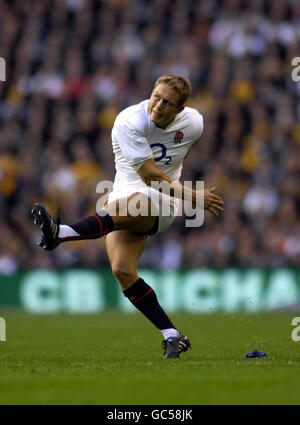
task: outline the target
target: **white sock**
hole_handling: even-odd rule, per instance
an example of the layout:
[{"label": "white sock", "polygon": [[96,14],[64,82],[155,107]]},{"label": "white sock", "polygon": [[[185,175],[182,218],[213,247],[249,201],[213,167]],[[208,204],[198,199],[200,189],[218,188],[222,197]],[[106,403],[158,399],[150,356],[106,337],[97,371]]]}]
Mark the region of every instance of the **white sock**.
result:
[{"label": "white sock", "polygon": [[165,329],[161,330],[161,331],[163,335],[165,340],[166,339],[172,337],[178,337],[180,335],[179,331],[178,331],[174,328],[168,328],[170,329]]},{"label": "white sock", "polygon": [[80,236],[74,229],[67,225],[60,225],[59,229],[59,233],[58,238],[60,239],[68,237],[71,237]]}]

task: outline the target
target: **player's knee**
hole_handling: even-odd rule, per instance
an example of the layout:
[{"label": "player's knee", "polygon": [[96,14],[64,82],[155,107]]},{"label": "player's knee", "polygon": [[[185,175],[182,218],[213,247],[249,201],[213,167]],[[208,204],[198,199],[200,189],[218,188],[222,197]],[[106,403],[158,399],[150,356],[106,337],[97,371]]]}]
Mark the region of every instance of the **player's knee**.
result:
[{"label": "player's knee", "polygon": [[117,280],[123,285],[129,285],[133,283],[134,283],[135,275],[136,275],[136,271],[132,271],[126,267],[125,266],[121,266],[117,265],[116,266],[112,266],[112,271]]}]

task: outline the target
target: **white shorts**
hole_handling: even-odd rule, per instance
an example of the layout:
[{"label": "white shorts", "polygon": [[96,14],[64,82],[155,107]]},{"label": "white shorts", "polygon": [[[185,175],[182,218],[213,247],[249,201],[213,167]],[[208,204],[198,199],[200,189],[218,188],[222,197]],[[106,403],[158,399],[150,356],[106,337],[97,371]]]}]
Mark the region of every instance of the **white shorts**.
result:
[{"label": "white shorts", "polygon": [[157,211],[158,221],[158,228],[156,233],[162,232],[168,229],[174,221],[178,213],[180,202],[180,200],[162,193],[161,193],[155,189],[148,186],[142,187],[144,186],[134,186],[128,187],[114,187],[113,191],[109,193],[108,199],[108,203],[127,197],[134,193],[142,193],[146,195],[151,200]]}]

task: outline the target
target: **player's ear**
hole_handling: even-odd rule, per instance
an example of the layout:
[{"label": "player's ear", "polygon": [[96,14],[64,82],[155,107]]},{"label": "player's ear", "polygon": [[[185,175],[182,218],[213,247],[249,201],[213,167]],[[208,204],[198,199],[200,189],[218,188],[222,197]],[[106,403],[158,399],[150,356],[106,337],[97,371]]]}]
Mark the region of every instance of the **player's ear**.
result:
[{"label": "player's ear", "polygon": [[178,108],[178,113],[182,112],[184,110],[185,106],[183,105],[179,107]]}]

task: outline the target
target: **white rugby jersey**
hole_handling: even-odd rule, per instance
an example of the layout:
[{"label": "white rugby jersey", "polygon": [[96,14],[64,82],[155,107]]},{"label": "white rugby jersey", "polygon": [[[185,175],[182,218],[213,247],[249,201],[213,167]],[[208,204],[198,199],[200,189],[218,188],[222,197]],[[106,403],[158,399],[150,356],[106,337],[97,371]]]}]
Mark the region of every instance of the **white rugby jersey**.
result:
[{"label": "white rugby jersey", "polygon": [[158,128],[150,119],[148,110],[150,99],[129,107],[120,112],[116,118],[112,131],[112,143],[115,156],[116,175],[114,185],[114,190],[118,187],[127,187],[133,185],[145,185],[136,172],[147,159],[154,157],[157,167],[178,183],[181,173],[182,163],[189,149],[194,142],[198,140],[203,131],[203,116],[196,110],[186,106],[181,113],[177,114],[174,120],[170,123],[166,129]]}]

